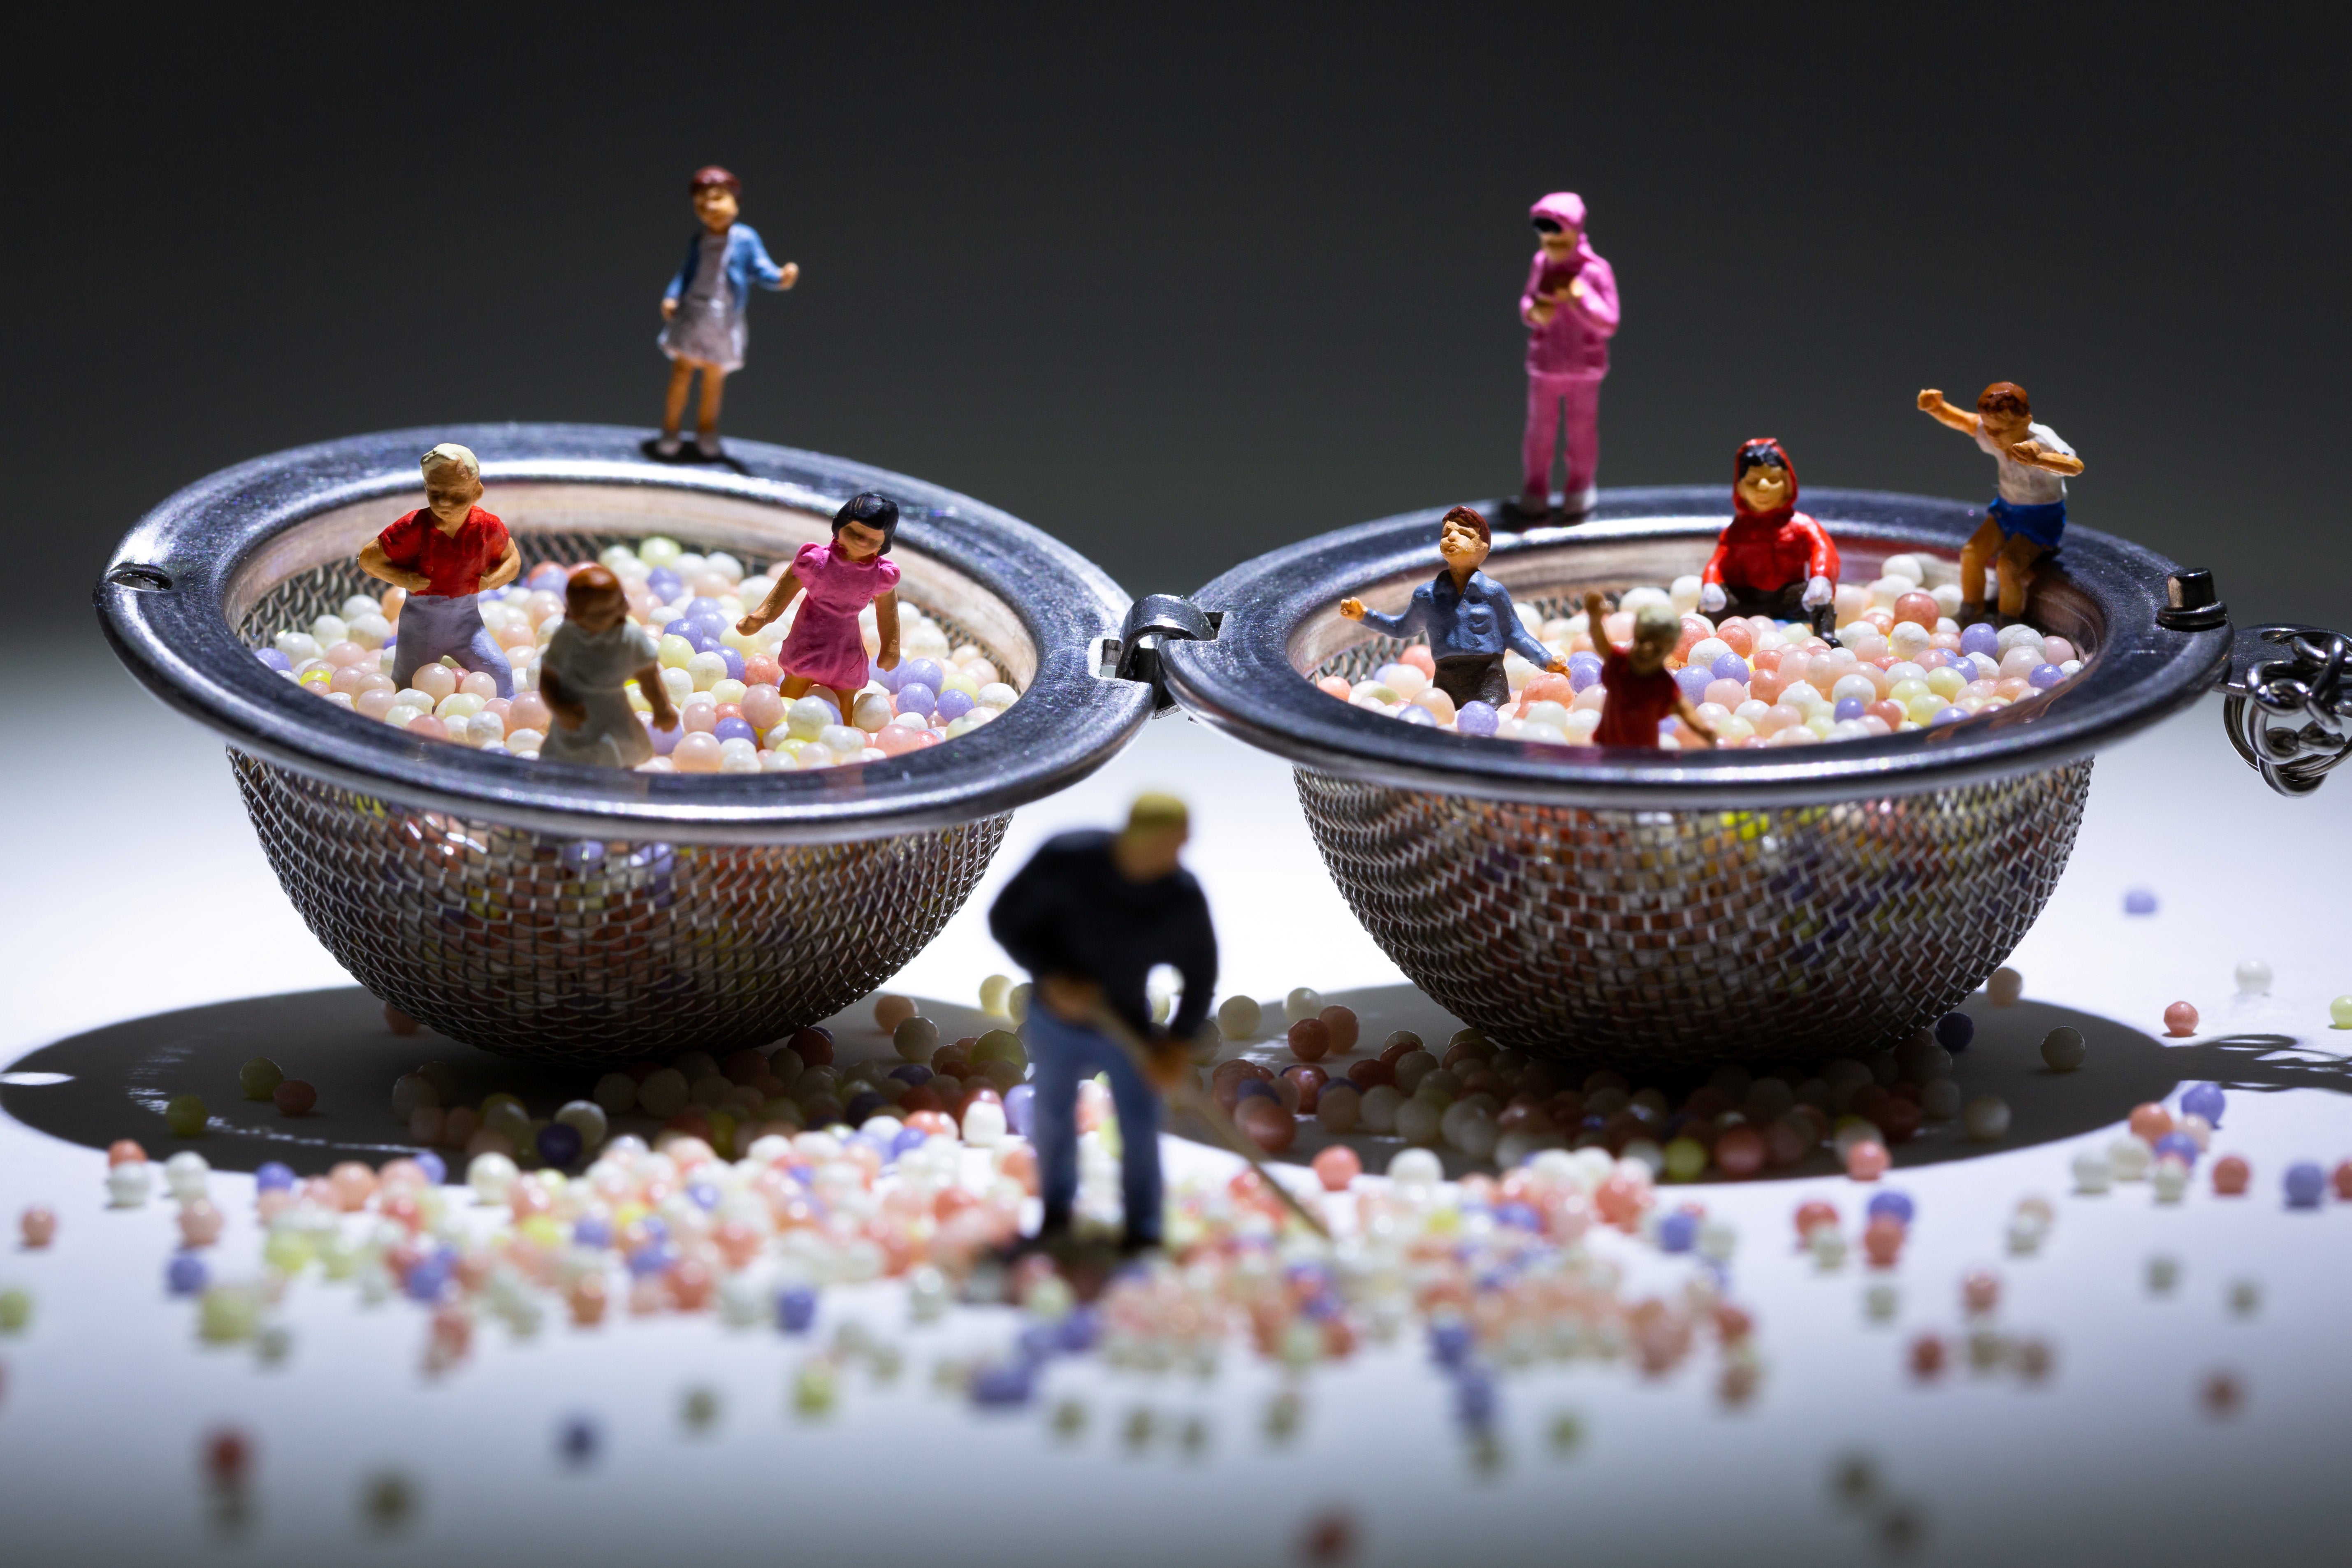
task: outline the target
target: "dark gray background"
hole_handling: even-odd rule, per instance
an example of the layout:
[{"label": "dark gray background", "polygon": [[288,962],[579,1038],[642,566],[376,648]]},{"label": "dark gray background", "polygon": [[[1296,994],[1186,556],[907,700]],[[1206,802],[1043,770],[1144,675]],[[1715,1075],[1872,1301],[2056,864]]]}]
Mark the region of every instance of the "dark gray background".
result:
[{"label": "dark gray background", "polygon": [[1522,387],[1515,301],[1531,244],[1524,209],[1548,189],[1581,190],[1626,301],[1603,408],[1602,483],[1718,481],[1743,437],[1780,436],[1807,481],[1988,496],[1990,460],[1913,410],[1915,391],[2015,378],[2087,461],[2073,517],[2212,568],[2240,615],[2341,621],[2352,569],[2338,509],[2347,174],[2339,40],[2258,17],[2227,30],[2014,9],[1870,23],[1607,19],[1591,8],[1456,9],[1405,25],[1319,22],[1281,7],[1093,18],[706,5],[505,18],[486,12],[92,18],[24,41],[9,97],[5,527],[15,626],[87,625],[86,589],[121,531],[177,485],[255,453],[370,428],[508,417],[652,423],[663,384],[656,302],[691,228],[686,175],[713,159],[744,177],[744,216],[805,280],[753,304],[751,362],[730,389],[728,432],[855,456],[969,490],[1056,531],[1138,590],[1185,588],[1274,543],[1385,512],[1514,489]]}]

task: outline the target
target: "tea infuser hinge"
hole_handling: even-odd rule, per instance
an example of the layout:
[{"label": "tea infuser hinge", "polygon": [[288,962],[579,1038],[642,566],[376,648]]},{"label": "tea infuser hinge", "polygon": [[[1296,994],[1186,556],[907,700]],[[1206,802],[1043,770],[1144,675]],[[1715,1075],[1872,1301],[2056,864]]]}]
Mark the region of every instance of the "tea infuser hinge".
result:
[{"label": "tea infuser hinge", "polygon": [[1181,595],[1148,595],[1131,604],[1119,637],[1105,649],[1105,666],[1116,678],[1147,683],[1154,689],[1154,715],[1171,711],[1177,705],[1166,688],[1160,659],[1160,645],[1167,640],[1207,641],[1215,639],[1223,615],[1203,611]]},{"label": "tea infuser hinge", "polygon": [[[2314,626],[2273,626],[2240,629],[2232,652],[2231,669],[2225,687],[2224,721],[2233,745],[2273,789],[2283,795],[2300,795],[2316,790],[2332,769],[2352,754],[2352,637]],[[2263,657],[2281,650],[2284,657]]]},{"label": "tea infuser hinge", "polygon": [[2220,599],[2210,571],[2204,568],[2184,568],[2167,578],[2167,605],[2158,611],[2158,624],[2170,630],[2188,631],[2212,629],[2227,624],[2227,606]]}]

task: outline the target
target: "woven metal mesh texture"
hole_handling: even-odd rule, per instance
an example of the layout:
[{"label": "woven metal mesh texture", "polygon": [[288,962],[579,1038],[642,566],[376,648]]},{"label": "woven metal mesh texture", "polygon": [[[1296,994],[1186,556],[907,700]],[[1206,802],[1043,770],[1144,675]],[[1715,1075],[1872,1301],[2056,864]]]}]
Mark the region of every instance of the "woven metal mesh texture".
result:
[{"label": "woven metal mesh texture", "polygon": [[[418,808],[340,788],[229,748],[247,808],[278,878],[318,939],[365,987],[449,1037],[499,1054],[586,1066],[698,1047],[716,1053],[769,1043],[795,1026],[824,1018],[885,982],[934,936],[971,894],[1002,839],[1010,815],[896,837],[834,845],[758,847],[581,841]],[[240,622],[238,634],[254,647],[380,586],[346,561],[301,573],[265,593]],[[516,534],[526,564],[590,559],[627,534]],[[953,643],[975,639],[950,619],[934,615]]]},{"label": "woven metal mesh texture", "polygon": [[1755,812],[1650,812],[1553,807],[1391,789],[1298,769],[1296,781],[1314,837],[1344,897],[1374,939],[1423,992],[1499,1043],[1544,1056],[1654,1063],[1740,1058],[1819,1058],[1889,1047],[1953,1006],[2010,953],[2038,915],[2064,867],[2088,794],[2089,760],[2015,778],[1909,796]]},{"label": "woven metal mesh texture", "polygon": [[335,787],[233,750],[229,753],[249,812],[275,872],[317,938],[363,985],[446,1036],[499,1054],[584,1065],[692,1048],[723,1052],[770,1042],[793,1027],[822,1019],[878,985],[922,948],[970,896],[1002,839],[1009,815],[887,839],[816,846],[698,846],[565,840],[492,823],[416,810]]}]

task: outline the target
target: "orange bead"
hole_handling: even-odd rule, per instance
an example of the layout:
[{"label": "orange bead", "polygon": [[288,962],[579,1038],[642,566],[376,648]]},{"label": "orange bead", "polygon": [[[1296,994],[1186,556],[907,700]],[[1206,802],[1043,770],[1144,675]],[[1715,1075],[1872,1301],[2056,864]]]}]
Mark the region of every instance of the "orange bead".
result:
[{"label": "orange bead", "polygon": [[575,1279],[566,1291],[566,1300],[573,1323],[583,1327],[594,1326],[602,1321],[607,1307],[608,1290],[602,1274],[589,1273]]},{"label": "orange bead", "polygon": [[696,1311],[707,1305],[713,1291],[715,1281],[709,1267],[698,1258],[686,1258],[673,1267],[668,1277],[671,1296],[681,1311]]},{"label": "orange bead", "polygon": [[2166,1007],[2163,1016],[2168,1034],[2174,1037],[2186,1037],[2196,1033],[2199,1021],[2199,1013],[2194,1005],[2185,1001],[2178,1001]]},{"label": "orange bead", "polygon": [[1836,1207],[1823,1200],[1809,1200],[1799,1206],[1794,1219],[1801,1241],[1809,1239],[1813,1229],[1824,1225],[1834,1226],[1840,1221]]},{"label": "orange bead", "polygon": [[1299,1020],[1290,1026],[1287,1036],[1288,1047],[1299,1060],[1309,1062],[1319,1060],[1331,1050],[1330,1032],[1320,1017]]},{"label": "orange bead", "polygon": [[1322,1009],[1318,1016],[1328,1032],[1330,1054],[1345,1055],[1354,1050],[1360,1039],[1360,1026],[1358,1016],[1352,1009],[1340,1005],[1330,1005]]},{"label": "orange bead", "polygon": [[142,1145],[133,1140],[123,1139],[113,1142],[109,1147],[108,1161],[110,1169],[127,1163],[144,1163],[148,1158]]},{"label": "orange bead", "polygon": [[1972,1315],[1990,1313],[1999,1304],[2000,1290],[2000,1278],[1988,1269],[1971,1269],[1963,1277],[1962,1296],[1964,1309]]},{"label": "orange bead", "polygon": [[1319,1152],[1311,1163],[1313,1170],[1326,1190],[1335,1192],[1345,1190],[1362,1171],[1361,1160],[1348,1145],[1335,1143]]},{"label": "orange bead", "polygon": [[2214,1163],[2211,1172],[2211,1180],[2214,1192],[2220,1195],[2242,1195],[2248,1189],[2251,1177],[2250,1167],[2245,1160],[2236,1155],[2225,1155]]},{"label": "orange bead", "polygon": [[2131,1111],[2128,1123],[2130,1131],[2151,1144],[2174,1129],[2174,1121],[2169,1113],[2160,1103],[2147,1102],[2137,1106]]},{"label": "orange bead", "polygon": [[1847,1152],[1846,1165],[1848,1177],[1859,1182],[1874,1182],[1888,1169],[1891,1160],[1886,1149],[1880,1143],[1867,1140],[1852,1144]]},{"label": "orange bead", "polygon": [[1883,1215],[1872,1220],[1865,1229],[1863,1242],[1864,1250],[1872,1265],[1877,1268],[1892,1268],[1898,1260],[1902,1247],[1906,1238],[1906,1228],[1902,1222],[1892,1215]]}]

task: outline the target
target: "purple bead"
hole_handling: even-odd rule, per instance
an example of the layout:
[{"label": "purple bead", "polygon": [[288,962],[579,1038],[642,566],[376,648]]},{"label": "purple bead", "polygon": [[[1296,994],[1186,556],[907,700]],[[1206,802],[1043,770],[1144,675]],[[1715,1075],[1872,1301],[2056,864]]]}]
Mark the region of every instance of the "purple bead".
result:
[{"label": "purple bead", "polygon": [[685,732],[683,723],[676,721],[667,729],[653,726],[647,719],[648,734],[656,754],[665,756],[670,755]]},{"label": "purple bead", "polygon": [[2149,889],[2137,888],[2126,890],[2124,900],[2124,912],[2128,916],[2152,916],[2158,911],[2158,902],[2156,893]]},{"label": "purple bead", "polygon": [[1570,656],[1568,661],[1572,689],[1580,692],[1600,679],[1604,664],[1600,656],[1591,651],[1581,651]]},{"label": "purple bead", "polygon": [[2191,1167],[2195,1166],[2200,1152],[2194,1139],[2183,1132],[2174,1131],[2161,1136],[2154,1145],[2153,1153],[2159,1158],[2168,1154],[2178,1158]]},{"label": "purple bead", "polygon": [[845,1107],[843,1120],[853,1127],[861,1125],[865,1121],[887,1109],[888,1103],[878,1091],[868,1089],[854,1095]]},{"label": "purple bead", "polygon": [[901,663],[899,671],[902,686],[910,683],[919,684],[930,690],[936,692],[942,676],[941,668],[935,661],[926,658],[918,658]]},{"label": "purple bead", "polygon": [[1456,725],[1457,731],[1466,735],[1492,737],[1498,727],[1499,716],[1494,708],[1482,700],[1473,700],[1461,707],[1457,713]]},{"label": "purple bead", "polygon": [[665,566],[652,569],[647,574],[646,586],[658,602],[666,605],[675,603],[684,585],[682,578],[671,568]]},{"label": "purple bead", "polygon": [[697,596],[688,602],[684,612],[688,618],[698,618],[708,616],[715,616],[723,619],[723,611],[716,599],[707,596]]},{"label": "purple bead", "polygon": [[902,661],[896,668],[885,670],[877,661],[869,660],[869,680],[879,684],[887,690],[894,694],[898,690],[906,677],[906,666]]},{"label": "purple bead", "polygon": [[663,629],[663,636],[676,635],[686,638],[691,643],[698,628],[690,618],[681,616],[667,623]]},{"label": "purple bead", "polygon": [[1473,1347],[1471,1331],[1467,1324],[1457,1318],[1449,1317],[1432,1323],[1428,1331],[1428,1342],[1431,1357],[1440,1367],[1457,1368],[1465,1363]]},{"label": "purple bead", "polygon": [[715,634],[707,631],[698,624],[689,623],[689,630],[684,634],[696,653],[709,653],[719,651],[722,646]]},{"label": "purple bead", "polygon": [[921,1130],[912,1127],[902,1127],[891,1141],[888,1152],[888,1158],[894,1160],[926,1142],[929,1136]]},{"label": "purple bead", "polygon": [[689,614],[687,617],[700,632],[713,638],[719,638],[734,624],[720,612]]},{"label": "purple bead", "polygon": [[1916,1212],[1913,1201],[1903,1192],[1888,1190],[1874,1194],[1867,1205],[1866,1213],[1869,1218],[1889,1216],[1907,1226],[1913,1222]]},{"label": "purple bead", "polygon": [[2297,1208],[2315,1208],[2320,1205],[2326,1189],[2326,1176],[2320,1165],[2310,1162],[2299,1162],[2289,1166],[2284,1173],[2284,1185],[2288,1206]]},{"label": "purple bead", "polygon": [[908,1062],[891,1068],[887,1076],[913,1086],[919,1086],[928,1081],[934,1076],[932,1070],[923,1064]]},{"label": "purple bead", "polygon": [[572,1237],[575,1245],[595,1248],[608,1247],[612,1240],[612,1229],[609,1221],[602,1216],[591,1215],[575,1222]]},{"label": "purple bead", "polygon": [[2216,1084],[2201,1083],[2191,1087],[2181,1095],[2180,1108],[2184,1115],[2196,1115],[2201,1117],[2212,1127],[2220,1127],[2226,1101],[2224,1092]]},{"label": "purple bead", "polygon": [[2027,677],[2029,685],[2039,690],[2049,690],[2063,683],[2067,678],[2065,673],[2059,666],[2045,663],[2033,668]]},{"label": "purple bead", "polygon": [[1851,697],[1837,700],[1833,711],[1834,718],[1841,721],[1858,720],[1864,716],[1865,705],[1861,699]]},{"label": "purple bead", "polygon": [[526,586],[535,591],[547,591],[562,594],[567,585],[568,574],[563,566],[552,562],[546,562],[534,568],[526,580]]},{"label": "purple bead", "polygon": [[645,1244],[628,1258],[627,1266],[634,1278],[643,1279],[667,1272],[677,1260],[677,1250],[663,1240]]},{"label": "purple bead", "polygon": [[939,694],[934,716],[942,724],[961,717],[970,712],[976,704],[972,697],[959,689],[950,689]]},{"label": "purple bead", "polygon": [[1933,1032],[1937,1042],[1948,1051],[1956,1055],[1967,1049],[1972,1041],[1975,1026],[1972,1019],[1965,1013],[1955,1011],[1947,1014],[1937,1020]]},{"label": "purple bead", "polygon": [[1033,1084],[1024,1082],[1016,1084],[1003,1096],[1003,1103],[1008,1127],[1013,1132],[1024,1137],[1030,1136],[1034,1121],[1035,1089]]},{"label": "purple bead", "polygon": [[1931,727],[1938,727],[1964,721],[1970,716],[1966,710],[1956,706],[1950,706],[1938,710],[1930,721]]},{"label": "purple bead", "polygon": [[1686,665],[1681,669],[1675,672],[1675,679],[1683,694],[1696,704],[1703,700],[1706,689],[1714,678],[1706,668]]},{"label": "purple bead", "polygon": [[281,673],[290,673],[292,667],[289,659],[281,652],[273,647],[257,650],[257,658],[266,667]]},{"label": "purple bead", "polygon": [[436,1185],[444,1184],[447,1174],[446,1163],[440,1155],[430,1151],[424,1151],[413,1155],[412,1159],[425,1174],[429,1184]]},{"label": "purple bead", "polygon": [[777,1296],[777,1315],[779,1326],[782,1332],[796,1334],[807,1331],[813,1323],[816,1310],[817,1299],[815,1292],[808,1287],[796,1285],[784,1288]]},{"label": "purple bead", "polygon": [[982,1367],[973,1373],[969,1385],[973,1403],[987,1407],[1008,1408],[1028,1404],[1034,1394],[1034,1369],[1028,1362],[1017,1359]]},{"label": "purple bead", "polygon": [[173,1257],[166,1267],[166,1285],[172,1294],[181,1296],[194,1295],[202,1291],[208,1282],[209,1271],[203,1259],[194,1254],[181,1253]]},{"label": "purple bead", "polygon": [[1662,1252],[1675,1254],[1689,1252],[1695,1244],[1698,1225],[1698,1217],[1685,1211],[1678,1210],[1661,1220],[1657,1233],[1658,1245]]},{"label": "purple bead", "polygon": [[740,738],[757,742],[758,739],[757,731],[748,721],[731,716],[718,721],[712,732],[722,742],[730,739]]},{"label": "purple bead", "polygon": [[1998,659],[2000,653],[1997,629],[1988,622],[1977,622],[1964,628],[1960,635],[1960,649],[1965,653],[1984,655]]},{"label": "purple bead", "polygon": [[558,1169],[567,1168],[579,1158],[585,1143],[578,1129],[566,1122],[551,1121],[541,1130],[536,1139],[537,1151],[543,1164]]},{"label": "purple bead", "polygon": [[575,1415],[566,1418],[560,1426],[557,1445],[559,1455],[567,1465],[582,1469],[593,1463],[602,1447],[602,1432],[592,1416]]},{"label": "purple bead", "polygon": [[294,1184],[294,1173],[289,1167],[278,1161],[265,1162],[256,1171],[257,1191],[261,1192],[290,1190]]},{"label": "purple bead", "polygon": [[1751,669],[1747,660],[1735,652],[1727,651],[1717,658],[1710,668],[1711,676],[1717,679],[1729,679],[1746,683],[1750,679]]},{"label": "purple bead", "polygon": [[937,703],[934,689],[929,684],[909,679],[899,688],[895,710],[899,714],[914,714],[928,717],[934,712]]},{"label": "purple bead", "polygon": [[1395,715],[1398,720],[1410,725],[1423,727],[1434,727],[1436,721],[1426,708],[1409,703]]}]

